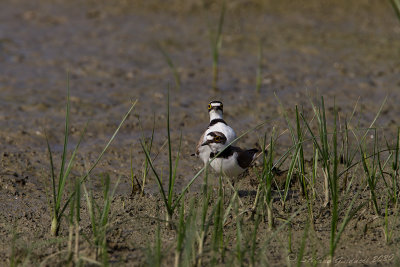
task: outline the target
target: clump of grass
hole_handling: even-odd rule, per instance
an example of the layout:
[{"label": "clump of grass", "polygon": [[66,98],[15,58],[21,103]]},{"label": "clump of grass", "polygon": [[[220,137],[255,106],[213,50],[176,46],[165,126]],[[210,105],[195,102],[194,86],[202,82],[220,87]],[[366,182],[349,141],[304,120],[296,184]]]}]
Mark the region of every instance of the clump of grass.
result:
[{"label": "clump of grass", "polygon": [[[384,220],[384,227],[383,229],[385,240],[386,243],[389,244],[391,243],[393,234],[393,229],[388,229],[390,228],[389,223],[389,214],[388,216],[389,210],[389,197],[386,197],[385,209]],[[396,213],[396,219],[398,214],[399,213]]]},{"label": "clump of grass", "polygon": [[314,111],[318,123],[319,143],[318,139],[311,129],[311,127],[306,120],[302,113],[301,116],[304,122],[321,157],[325,178],[328,183],[328,192],[331,205],[331,229],[329,254],[332,261],[335,254],[336,247],[345,228],[350,221],[355,215],[365,204],[364,202],[353,209],[356,198],[357,200],[357,195],[353,197],[352,201],[348,207],[346,214],[339,227],[339,206],[340,192],[338,184],[340,175],[338,173],[339,156],[338,151],[338,129],[337,124],[338,112],[336,106],[334,106],[334,116],[332,138],[332,144],[329,143],[326,115],[325,109],[324,98],[321,96],[321,107],[317,108],[314,105]]},{"label": "clump of grass", "polygon": [[107,242],[106,237],[109,226],[109,218],[111,206],[111,203],[115,193],[115,191],[119,183],[119,179],[114,187],[112,191],[110,191],[110,177],[107,173],[102,177],[103,197],[103,202],[101,206],[95,201],[93,197],[93,193],[89,193],[84,183],[83,185],[87,206],[91,223],[92,232],[93,236],[93,244],[95,248],[96,261],[101,260],[102,265],[108,265]]},{"label": "clump of grass", "polygon": [[[222,177],[220,177],[220,186],[218,187],[216,199],[211,198],[212,195],[208,188],[207,180],[208,174],[207,171],[204,177],[203,193],[200,199],[193,197],[188,200],[189,204],[187,209],[184,201],[180,204],[179,209],[178,216],[175,229],[176,233],[174,255],[175,253],[174,266],[201,266],[211,262],[204,263],[203,260],[208,258],[214,265],[223,260],[225,248],[223,241],[224,227],[227,223],[227,219],[232,207],[237,199],[237,194],[234,194],[226,209],[224,206],[224,190],[222,186]],[[153,261],[151,265],[156,265],[161,264],[162,253],[159,249],[160,237],[156,237],[156,241],[152,248],[148,250],[148,259]],[[210,260],[205,252],[210,252],[212,256]],[[183,192],[183,197],[186,195]],[[210,238],[209,242],[206,241]]]},{"label": "clump of grass", "polygon": [[275,176],[274,171],[274,167],[273,156],[275,147],[274,132],[274,128],[270,139],[269,150],[267,154],[266,147],[266,133],[264,136],[262,144],[263,149],[261,153],[263,160],[261,173],[256,173],[259,181],[259,185],[257,191],[256,198],[252,209],[253,211],[253,218],[258,207],[260,199],[262,204],[266,207],[267,211],[268,223],[268,227],[270,231],[274,226],[274,219],[272,209],[272,184]]},{"label": "clump of grass", "polygon": [[296,129],[297,137],[296,144],[299,146],[297,160],[298,175],[300,184],[300,188],[303,195],[303,196],[307,197],[306,198],[308,202],[307,184],[305,166],[305,162],[303,144],[304,140],[303,138],[304,134],[302,129],[301,126],[299,115],[298,107],[296,105],[295,109],[296,113]]},{"label": "clump of grass", "polygon": [[68,163],[66,158],[67,152],[68,143],[69,135],[69,123],[70,101],[70,97],[69,76],[67,82],[67,95],[66,112],[64,134],[64,141],[63,150],[60,169],[58,179],[56,178],[54,165],[52,153],[46,133],[46,138],[47,146],[49,154],[49,158],[51,169],[52,189],[52,193],[53,197],[52,206],[53,218],[51,224],[51,233],[53,236],[57,236],[59,231],[61,218],[63,215],[68,202],[64,206],[62,209],[61,203],[64,193],[65,185],[68,177],[72,168],[76,153],[78,149],[83,137],[86,130],[86,125],[85,127]]},{"label": "clump of grass", "polygon": [[189,200],[189,207],[186,213],[186,219],[185,216],[185,206],[183,202],[181,206],[179,214],[179,225],[177,231],[177,241],[175,253],[175,266],[193,266],[196,262],[196,245],[197,237],[199,230],[197,223],[197,218],[198,213],[195,204],[195,199],[193,198]]},{"label": "clump of grass", "polygon": [[305,142],[304,137],[304,132],[301,127],[301,123],[297,106],[296,106],[295,110],[296,114],[296,125],[297,126],[293,127],[286,111],[278,97],[275,95],[281,108],[282,112],[287,124],[292,141],[292,147],[287,151],[287,155],[291,155],[291,158],[289,168],[286,177],[284,192],[282,202],[284,210],[287,199],[290,185],[295,174],[299,177],[299,184],[302,194],[302,195],[306,197],[308,203],[310,203],[306,190],[307,190],[307,184],[305,174],[305,164],[303,144]]},{"label": "clump of grass", "polygon": [[[346,228],[356,215],[367,203],[359,198],[360,192],[354,192],[354,177],[349,170],[355,166],[364,167],[364,172],[372,175],[366,181],[376,194],[375,199],[379,199],[377,187],[378,175],[390,175],[382,170],[388,169],[392,159],[397,162],[394,154],[396,149],[392,149],[389,158],[381,165],[378,136],[376,132],[371,156],[367,154],[367,143],[365,137],[368,131],[356,142],[357,151],[351,151],[349,133],[356,134],[346,120],[342,135],[339,114],[335,104],[332,110],[333,121],[328,121],[323,97],[318,107],[312,103],[314,113],[311,120],[306,120],[302,111],[296,107],[294,128],[286,115],[288,126],[294,144],[275,162],[276,139],[274,129],[270,141],[270,150],[268,154],[263,151],[263,160],[262,171],[256,174],[260,182],[258,188],[252,215],[249,219],[255,223],[248,227],[243,221],[243,214],[240,210],[240,201],[236,190],[228,203],[222,184],[222,177],[219,177],[219,186],[216,190],[217,195],[211,204],[211,195],[206,185],[208,178],[207,172],[208,164],[199,172],[192,179],[178,195],[169,200],[169,196],[174,194],[174,180],[179,152],[175,161],[175,168],[172,158],[169,122],[169,106],[167,112],[167,124],[169,151],[169,165],[170,175],[168,189],[164,189],[161,175],[157,180],[167,212],[172,211],[167,218],[172,225],[174,210],[179,210],[176,227],[175,265],[195,265],[200,266],[206,264],[234,263],[238,265],[250,264],[254,266],[267,261],[263,251],[267,250],[268,243],[283,229],[292,223],[292,219],[306,207],[310,214],[296,257],[299,264],[307,251],[310,230],[314,231],[313,208],[314,202],[319,198],[316,186],[320,169],[325,176],[326,204],[331,211],[329,257],[333,259],[337,247]],[[288,219],[274,218],[272,210],[272,183],[275,182],[273,169],[279,166],[287,159],[290,164],[286,185],[281,200],[289,202],[288,194],[290,181],[295,174],[299,177],[300,189],[307,202]],[[202,199],[190,203],[189,208],[185,211],[186,204],[181,202],[187,190],[200,173],[206,170]],[[266,213],[271,237],[261,245],[257,241],[257,235]],[[227,243],[225,225],[236,222],[235,232],[236,238],[231,248]],[[311,164],[307,166],[305,142],[311,142],[313,147]],[[393,237],[387,219],[384,225],[389,241]],[[150,167],[156,172],[146,147],[142,144]],[[343,187],[339,186],[342,178],[347,174],[350,178]],[[360,162],[354,163],[357,152],[361,152]],[[386,202],[385,218],[389,217],[389,204]],[[284,225],[272,224],[277,220],[284,221]],[[289,246],[291,254],[292,241],[290,232]],[[245,235],[250,226],[252,230],[250,235]],[[266,134],[262,142],[265,148]],[[199,209],[200,215],[193,211]],[[316,250],[313,255],[316,261]],[[376,121],[376,116],[371,125]]]},{"label": "clump of grass", "polygon": [[376,189],[378,174],[379,166],[380,162],[379,162],[378,139],[378,134],[375,128],[374,135],[374,141],[372,159],[367,157],[364,148],[360,143],[359,146],[361,160],[366,177],[367,182],[370,193],[370,198],[373,204],[373,206],[377,215],[380,215],[380,211],[378,206],[376,194]]},{"label": "clump of grass", "polygon": [[[62,203],[64,197],[66,182],[70,175],[71,170],[74,164],[75,157],[81,142],[85,134],[87,123],[84,128],[77,144],[74,149],[69,161],[67,161],[67,151],[69,136],[70,98],[69,76],[68,74],[67,85],[67,97],[65,121],[64,138],[63,150],[59,175],[55,176],[55,170],[52,152],[50,146],[48,139],[46,134],[46,139],[49,156],[49,160],[51,169],[52,191],[52,196],[53,196],[51,204],[52,214],[52,219],[50,231],[53,236],[57,236],[59,233],[61,218],[63,217],[64,213],[75,193],[75,190],[71,193],[63,204]],[[136,100],[130,108],[121,121],[119,125],[98,157],[87,173],[80,178],[79,177],[80,183],[83,183],[101,159],[107,149],[115,138],[122,125],[136,104]]]},{"label": "clump of grass", "polygon": [[[143,197],[148,174],[150,169],[149,161],[146,156],[145,159],[142,165],[142,184],[140,185],[135,175],[134,174],[133,168],[132,153],[132,149],[131,151],[131,180],[132,190],[131,195],[135,194],[136,193],[135,186],[135,181],[138,186],[141,194]],[[153,146],[154,135],[155,129],[155,114],[153,114],[153,122],[152,131],[151,135],[149,139],[145,139],[144,132],[141,121],[140,120],[138,116],[138,118],[140,127],[142,132],[142,136],[141,139],[149,154],[151,154]]]},{"label": "clump of grass", "polygon": [[169,226],[172,227],[171,221],[171,217],[172,217],[177,206],[179,202],[174,202],[174,189],[175,181],[177,173],[177,169],[179,161],[180,153],[181,142],[182,138],[180,138],[180,141],[177,155],[175,161],[175,165],[173,169],[172,151],[172,147],[170,133],[170,120],[169,93],[168,89],[167,98],[167,129],[168,151],[169,168],[168,185],[168,190],[164,189],[162,181],[162,177],[156,170],[154,166],[148,150],[145,145],[144,140],[141,141],[141,145],[144,152],[145,152],[146,158],[156,178],[157,183],[163,199],[166,212],[166,221]]},{"label": "clump of grass", "polygon": [[[331,235],[330,252],[331,258],[333,258],[335,249],[336,232],[339,214],[338,207],[339,196],[338,183],[338,160],[337,145],[338,147],[337,138],[337,111],[335,106],[334,124],[332,144],[333,150],[333,154],[330,153],[330,147],[328,143],[328,135],[324,101],[323,97],[321,97],[321,108],[315,109],[314,107],[314,111],[318,121],[318,125],[320,144],[317,141],[317,139],[303,115],[303,120],[306,124],[310,134],[312,135],[314,143],[318,149],[322,159],[325,178],[325,190],[330,190],[325,192],[325,196],[330,196],[331,200],[332,213],[331,224]],[[327,204],[329,198],[325,197],[325,203]]]},{"label": "clump of grass", "polygon": [[[321,169],[324,177],[324,189],[325,199],[324,206],[330,204],[331,214],[331,230],[329,256],[333,259],[337,245],[344,230],[360,209],[367,204],[366,202],[356,203],[360,200],[358,192],[349,199],[352,183],[355,176],[351,176],[350,169],[359,165],[363,167],[370,194],[370,199],[377,214],[379,214],[377,188],[378,178],[382,177],[391,198],[398,191],[386,182],[385,175],[390,175],[394,185],[396,181],[397,160],[395,154],[398,148],[390,149],[388,144],[389,157],[382,164],[380,158],[382,151],[379,147],[377,129],[374,130],[374,141],[371,155],[366,154],[367,149],[365,139],[375,123],[385,103],[385,99],[371,124],[359,139],[355,133],[354,129],[349,129],[348,121],[345,120],[344,132],[339,131],[338,121],[340,117],[335,104],[333,108],[333,130],[329,131],[324,100],[321,96],[321,105],[317,106],[311,101],[314,113],[310,123],[306,120],[304,114],[296,108],[296,125],[293,127],[285,110],[278,99],[283,111],[294,145],[288,149],[274,165],[275,166],[289,158],[289,167],[284,191],[281,197],[284,208],[287,199],[290,182],[295,172],[298,176],[303,194],[306,199],[310,216],[310,223],[313,227],[313,203],[317,196],[315,188],[319,168]],[[310,178],[307,174],[303,144],[308,141],[313,141],[313,153]],[[357,141],[356,150],[351,150],[349,132],[353,133]],[[389,160],[393,157],[393,165],[389,173],[384,171],[389,164]],[[362,159],[354,164],[354,160],[359,150]],[[342,150],[339,152],[339,136],[342,132]],[[312,130],[311,124],[315,120],[318,132]],[[343,190],[339,186],[339,181],[345,176]],[[339,163],[344,164],[345,169],[339,173]],[[384,229],[390,238],[389,229]],[[350,120],[356,111],[354,107]],[[306,139],[306,134],[310,135],[311,139]],[[341,218],[340,214],[344,212],[345,216]],[[257,203],[258,193],[255,198]],[[351,181],[347,181],[350,175]],[[347,205],[345,209],[342,204]],[[322,166],[318,165],[320,161]]]}]

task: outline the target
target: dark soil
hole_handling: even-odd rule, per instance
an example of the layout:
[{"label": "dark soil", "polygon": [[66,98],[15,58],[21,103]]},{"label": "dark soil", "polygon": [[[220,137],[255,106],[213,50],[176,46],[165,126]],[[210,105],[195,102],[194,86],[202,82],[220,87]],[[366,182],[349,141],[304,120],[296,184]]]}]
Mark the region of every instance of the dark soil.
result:
[{"label": "dark soil", "polygon": [[[290,119],[294,121],[296,104],[311,120],[312,112],[311,100],[318,104],[322,95],[325,99],[329,121],[333,122],[334,105],[338,106],[341,122],[349,117],[357,105],[352,122],[355,128],[369,127],[386,96],[386,102],[376,123],[390,143],[394,143],[400,116],[400,25],[389,1],[265,1],[228,1],[223,32],[218,90],[212,90],[212,55],[207,21],[216,29],[221,4],[206,0],[205,7],[195,1],[102,1],[49,1],[7,0],[0,3],[0,245],[0,265],[9,265],[12,259],[27,260],[29,265],[65,263],[65,254],[54,254],[65,249],[68,232],[67,219],[63,220],[59,239],[50,236],[51,210],[49,205],[51,180],[45,133],[47,133],[55,158],[56,171],[60,166],[63,140],[68,73],[71,98],[70,144],[67,151],[71,154],[87,121],[89,125],[72,172],[72,178],[79,177],[94,162],[134,100],[139,102],[89,180],[88,187],[98,199],[102,198],[100,175],[107,172],[114,183],[121,178],[112,205],[108,240],[110,264],[131,266],[146,264],[146,250],[153,243],[159,218],[164,218],[163,206],[154,176],[150,176],[145,188],[146,195],[131,195],[130,156],[132,150],[133,173],[141,181],[144,157],[139,141],[141,136],[150,137],[155,119],[154,151],[162,150],[155,163],[167,178],[168,150],[163,145],[166,139],[166,98],[168,85],[170,89],[171,136],[175,154],[182,134],[181,158],[178,169],[177,190],[181,190],[202,166],[201,160],[191,157],[198,139],[208,123],[207,103],[215,98],[224,102],[224,118],[239,134],[265,121],[264,126],[242,138],[238,145],[250,148],[258,145],[265,132],[270,137],[273,127],[278,135],[288,127],[277,99],[281,101]],[[377,216],[368,204],[362,209],[346,228],[336,252],[337,260],[352,266],[399,264],[400,226],[395,208],[390,209],[390,225],[393,230],[392,243],[386,244],[383,230],[384,218]],[[278,218],[287,219],[301,207],[301,211],[292,223],[293,255],[287,251],[287,230],[279,232],[264,252],[268,263],[277,266],[287,264],[297,256],[309,213],[297,185],[293,183],[286,211],[282,210],[278,192],[274,191],[274,212]],[[323,207],[322,174],[318,179],[314,223],[307,245],[305,261],[315,252],[324,261],[329,250],[331,210]],[[250,170],[248,176],[235,183],[245,210],[252,206],[257,186],[254,170]],[[165,264],[173,264],[176,233],[161,223],[161,233]],[[234,257],[236,226],[234,219],[224,229],[228,258]],[[355,171],[354,192],[362,192],[358,204],[369,199],[361,166]],[[259,94],[255,91],[259,40],[263,43],[262,84]],[[157,45],[168,52],[181,78],[181,89],[176,88],[173,74]],[[85,202],[82,197],[81,235],[92,236]],[[275,147],[277,159],[291,146],[290,134],[282,135]],[[201,176],[193,185],[186,197],[187,206],[191,197],[200,198]],[[94,247],[82,237],[80,254],[94,258]],[[271,235],[263,221],[256,241],[261,243]],[[342,219],[351,197],[342,199]],[[308,161],[311,156],[312,146],[311,141],[305,145]],[[211,185],[219,185],[215,175],[210,174]],[[244,231],[251,231],[253,223],[247,222]],[[384,211],[384,197],[378,200]],[[284,220],[277,220],[277,226],[282,225]],[[74,183],[68,180],[67,189]]]}]

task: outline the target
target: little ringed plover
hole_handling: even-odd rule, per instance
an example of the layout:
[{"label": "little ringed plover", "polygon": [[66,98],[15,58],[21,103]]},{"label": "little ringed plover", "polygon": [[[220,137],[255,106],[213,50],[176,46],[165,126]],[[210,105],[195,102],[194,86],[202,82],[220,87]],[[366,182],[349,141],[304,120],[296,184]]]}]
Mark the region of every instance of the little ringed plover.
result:
[{"label": "little ringed plover", "polygon": [[[235,177],[239,175],[245,171],[249,167],[256,156],[258,149],[254,149],[244,150],[238,147],[230,145],[224,150],[222,150],[226,147],[227,139],[224,133],[218,131],[214,131],[207,134],[206,141],[201,144],[202,147],[206,146],[210,148],[211,151],[209,156],[211,160],[214,156],[217,156],[210,164],[213,169],[217,172],[221,171],[229,177]],[[222,151],[219,155],[216,154]]]},{"label": "little ringed plover", "polygon": [[223,133],[226,138],[226,145],[232,142],[236,138],[236,134],[233,129],[229,126],[227,124],[223,119],[223,105],[221,101],[211,101],[208,106],[208,109],[210,120],[209,126],[207,128],[200,138],[196,148],[196,156],[200,157],[204,164],[207,164],[208,160],[209,160],[211,151],[209,146],[202,146],[203,143],[207,141],[206,136],[211,132],[217,131]]}]

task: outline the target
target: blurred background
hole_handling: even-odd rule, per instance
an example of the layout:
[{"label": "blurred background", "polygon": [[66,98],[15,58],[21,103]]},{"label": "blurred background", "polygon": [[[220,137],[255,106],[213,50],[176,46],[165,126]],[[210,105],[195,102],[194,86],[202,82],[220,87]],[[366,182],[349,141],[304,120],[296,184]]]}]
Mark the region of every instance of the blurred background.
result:
[{"label": "blurred background", "polygon": [[[71,98],[71,150],[76,143],[86,121],[90,120],[88,131],[80,150],[79,167],[83,171],[86,162],[93,162],[133,101],[138,98],[137,105],[102,162],[99,170],[125,177],[128,184],[130,150],[132,150],[134,166],[141,166],[144,156],[138,141],[141,136],[150,137],[155,118],[155,147],[160,148],[166,139],[166,93],[170,87],[171,128],[174,145],[178,146],[179,137],[182,132],[182,178],[190,178],[201,165],[200,161],[189,156],[194,151],[198,139],[208,123],[207,103],[211,100],[224,101],[225,120],[239,133],[266,121],[265,128],[247,136],[239,144],[244,147],[254,146],[265,133],[269,134],[275,125],[282,132],[284,122],[278,98],[292,119],[296,104],[306,112],[311,110],[310,100],[319,101],[322,95],[331,111],[335,101],[342,117],[350,116],[356,106],[355,124],[365,127],[370,124],[384,100],[388,96],[377,124],[395,134],[399,125],[400,109],[400,25],[390,1],[374,0],[344,1],[267,1],[247,0],[217,1],[150,0],[144,1],[49,1],[7,0],[0,3],[0,156],[2,169],[27,177],[34,183],[43,178],[41,172],[48,167],[44,130],[48,133],[50,142],[56,154],[61,154],[68,74]],[[218,54],[218,79],[213,85],[213,55],[219,29],[221,33]],[[160,155],[158,164],[165,162],[167,153],[164,149]]]}]

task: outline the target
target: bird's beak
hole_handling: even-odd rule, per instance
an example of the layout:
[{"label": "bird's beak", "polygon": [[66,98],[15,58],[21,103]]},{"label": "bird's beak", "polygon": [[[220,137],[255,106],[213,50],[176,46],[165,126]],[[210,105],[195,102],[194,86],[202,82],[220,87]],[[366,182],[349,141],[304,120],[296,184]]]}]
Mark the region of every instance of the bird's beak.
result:
[{"label": "bird's beak", "polygon": [[211,142],[208,140],[203,143],[200,145],[203,146],[207,145]]}]

